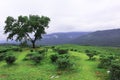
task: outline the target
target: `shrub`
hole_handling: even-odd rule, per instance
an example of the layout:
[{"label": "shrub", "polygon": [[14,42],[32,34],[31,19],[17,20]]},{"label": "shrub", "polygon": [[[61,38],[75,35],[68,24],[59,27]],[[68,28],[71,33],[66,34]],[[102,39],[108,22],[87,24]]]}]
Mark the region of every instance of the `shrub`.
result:
[{"label": "shrub", "polygon": [[51,46],[52,49],[56,48],[54,47],[56,46]]},{"label": "shrub", "polygon": [[4,53],[8,51],[8,49],[2,49],[4,50],[0,50],[0,53]]},{"label": "shrub", "polygon": [[87,53],[85,54],[89,57],[89,61],[90,59],[91,61],[94,56],[94,54],[92,53]]},{"label": "shrub", "polygon": [[100,63],[98,64],[98,68],[109,68],[107,67],[111,65],[111,60],[109,58],[105,57],[100,59]]},{"label": "shrub", "polygon": [[45,52],[45,50],[43,49],[41,50],[39,50],[38,53],[40,54],[44,54]]},{"label": "shrub", "polygon": [[31,52],[35,51],[31,49],[30,52]]},{"label": "shrub", "polygon": [[56,52],[60,49],[58,48],[52,48],[53,51]]},{"label": "shrub", "polygon": [[53,56],[52,54],[50,58],[53,63],[57,61],[58,57],[58,55],[57,54],[53,54]]},{"label": "shrub", "polygon": [[68,55],[61,55],[63,56],[59,56],[58,60],[57,58],[57,63],[58,69],[70,69],[72,67],[72,63],[70,62],[69,57]]},{"label": "shrub", "polygon": [[36,64],[40,63],[43,58],[43,55],[39,54],[35,55],[32,57],[32,59]]},{"label": "shrub", "polygon": [[10,65],[11,64],[13,64],[16,60],[15,56],[7,56],[5,59],[6,63]]},{"label": "shrub", "polygon": [[67,54],[68,52],[68,50],[66,49],[62,49],[57,51],[59,55],[60,54]]},{"label": "shrub", "polygon": [[76,52],[77,52],[77,49],[73,50]]},{"label": "shrub", "polygon": [[110,80],[120,80],[120,61],[118,62],[116,62],[112,63],[110,71]]},{"label": "shrub", "polygon": [[70,51],[74,51],[74,49],[70,49]]},{"label": "shrub", "polygon": [[112,59],[113,60],[116,58],[112,55],[107,55],[109,56],[102,56],[100,59],[100,63],[98,65],[99,68],[107,68],[111,66]]},{"label": "shrub", "polygon": [[96,55],[100,54],[96,51],[93,51],[91,52],[95,55]]},{"label": "shrub", "polygon": [[17,51],[22,52],[22,49],[17,47],[12,49],[13,51]]},{"label": "shrub", "polygon": [[86,55],[89,57],[89,60],[93,60],[91,59],[96,55],[96,51],[90,52],[92,51],[86,50],[85,51]]},{"label": "shrub", "polygon": [[90,51],[89,50],[85,50],[85,53],[90,53]]}]

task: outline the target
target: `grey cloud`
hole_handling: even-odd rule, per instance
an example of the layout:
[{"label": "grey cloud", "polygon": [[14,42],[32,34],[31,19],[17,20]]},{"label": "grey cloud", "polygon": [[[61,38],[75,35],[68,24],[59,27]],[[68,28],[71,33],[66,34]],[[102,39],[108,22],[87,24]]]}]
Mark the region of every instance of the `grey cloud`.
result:
[{"label": "grey cloud", "polygon": [[29,0],[2,0],[0,4],[0,12],[1,10],[0,17],[0,27],[1,31],[0,35],[2,35],[3,31],[4,22],[7,16],[11,16],[16,17],[20,15],[27,15],[32,14],[43,15],[47,16],[51,18],[50,26],[47,30],[48,33],[54,32],[77,31],[93,31],[105,29],[118,28],[120,27],[120,6],[120,1],[118,0],[33,0],[35,1]]}]

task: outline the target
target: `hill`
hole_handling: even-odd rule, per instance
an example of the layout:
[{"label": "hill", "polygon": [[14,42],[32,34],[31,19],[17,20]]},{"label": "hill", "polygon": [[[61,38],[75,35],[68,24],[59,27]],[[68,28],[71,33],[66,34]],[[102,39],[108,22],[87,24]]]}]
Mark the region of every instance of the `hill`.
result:
[{"label": "hill", "polygon": [[69,32],[65,33],[56,33],[48,34],[44,35],[42,40],[37,41],[37,43],[35,44],[40,45],[38,44],[45,45],[53,45],[62,44],[66,44],[75,39],[81,36],[88,34],[90,32]]},{"label": "hill", "polygon": [[120,29],[111,29],[113,30],[108,30],[98,31],[91,33],[90,33],[86,35],[81,36],[71,41],[70,43],[84,45],[89,45],[104,46],[120,46]]}]

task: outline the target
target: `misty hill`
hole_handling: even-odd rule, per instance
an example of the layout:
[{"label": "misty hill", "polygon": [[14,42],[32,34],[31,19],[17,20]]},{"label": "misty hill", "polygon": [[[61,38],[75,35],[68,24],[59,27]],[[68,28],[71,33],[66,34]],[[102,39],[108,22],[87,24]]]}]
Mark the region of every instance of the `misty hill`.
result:
[{"label": "misty hill", "polygon": [[66,44],[75,39],[81,36],[88,34],[90,32],[68,32],[66,33],[56,33],[48,34],[44,35],[42,40],[38,41],[37,42],[36,44],[40,45],[38,44],[45,45],[51,45],[62,44]]},{"label": "misty hill", "polygon": [[86,45],[90,45],[105,46],[120,46],[120,29],[112,29],[114,30],[110,30],[98,31],[85,35],[79,37],[72,41],[70,42],[74,44]]}]

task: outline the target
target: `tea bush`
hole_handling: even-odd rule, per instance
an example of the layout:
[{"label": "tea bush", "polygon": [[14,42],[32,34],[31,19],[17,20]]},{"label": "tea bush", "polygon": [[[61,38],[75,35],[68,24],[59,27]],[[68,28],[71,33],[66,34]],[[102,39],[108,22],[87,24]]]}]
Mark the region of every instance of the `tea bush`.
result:
[{"label": "tea bush", "polygon": [[66,49],[61,49],[57,51],[59,55],[60,54],[67,54],[68,52],[68,50]]},{"label": "tea bush", "polygon": [[35,55],[33,55],[31,59],[32,60],[36,63],[34,64],[36,64],[40,63],[43,58],[43,55],[39,54]]},{"label": "tea bush", "polygon": [[58,69],[70,69],[72,66],[72,64],[70,60],[68,55],[60,55],[57,60],[57,63]]},{"label": "tea bush", "polygon": [[54,54],[50,56],[51,61],[54,63],[56,62],[59,56],[58,54]]},{"label": "tea bush", "polygon": [[98,65],[99,68],[109,68],[111,65],[112,60],[116,59],[115,58],[115,56],[113,55],[107,55],[105,56],[101,56],[100,59],[100,63]]},{"label": "tea bush", "polygon": [[16,60],[16,57],[14,56],[7,56],[5,59],[6,63],[9,65],[13,64]]},{"label": "tea bush", "polygon": [[110,80],[120,80],[120,61],[116,61],[118,62],[114,62],[111,64],[110,73]]}]

